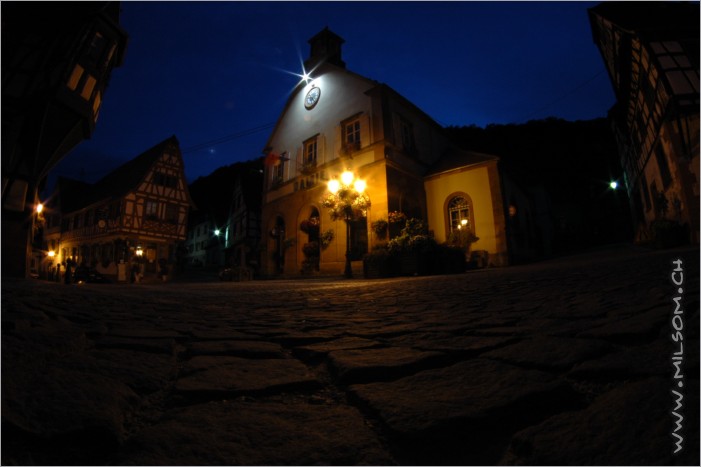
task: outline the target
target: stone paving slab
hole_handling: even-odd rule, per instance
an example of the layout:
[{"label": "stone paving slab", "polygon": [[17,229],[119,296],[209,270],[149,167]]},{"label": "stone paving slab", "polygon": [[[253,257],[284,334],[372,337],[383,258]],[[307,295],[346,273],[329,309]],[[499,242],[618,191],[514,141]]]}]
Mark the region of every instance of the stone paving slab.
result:
[{"label": "stone paving slab", "polygon": [[253,358],[284,358],[283,348],[279,344],[262,341],[240,340],[210,340],[208,341],[192,343],[188,349],[188,354],[192,356],[211,355],[223,355]]},{"label": "stone paving slab", "polygon": [[[669,381],[658,378],[652,378],[626,384],[605,393],[584,410],[564,413],[552,417],[540,424],[527,428],[514,436],[502,463],[508,465],[666,465],[675,464],[669,440],[673,428],[672,419],[669,415],[671,398]],[[693,459],[693,455],[687,456],[678,459],[683,464]],[[698,438],[696,438],[696,453],[698,456]],[[698,393],[698,383],[693,390]],[[694,447],[687,447],[687,451],[692,451]],[[698,411],[698,406],[689,409]]]},{"label": "stone paving slab", "polygon": [[[234,283],[99,284],[69,285],[30,280],[2,282],[2,465],[221,464],[382,464],[469,465],[562,463],[570,465],[648,463],[699,464],[699,249],[657,251],[621,246],[530,265],[474,271],[452,276],[392,278],[375,280],[322,278]],[[684,455],[669,457],[674,443],[670,433],[673,353],[679,346],[671,339],[674,287],[669,279],[673,260],[682,257],[685,265],[684,302]]]},{"label": "stone paving slab", "polygon": [[364,404],[371,408],[389,428],[405,452],[402,463],[428,464],[432,459],[440,463],[446,463],[440,453],[452,444],[451,463],[491,463],[497,460],[482,450],[487,445],[506,444],[506,435],[500,432],[509,433],[513,426],[525,426],[546,416],[579,405],[579,397],[563,380],[541,371],[522,369],[492,360],[478,358],[441,369],[429,370],[392,382],[350,386],[350,390]]},{"label": "stone paving slab", "polygon": [[318,382],[305,365],[294,359],[249,359],[236,357],[214,356],[198,356],[191,359],[186,362],[175,385],[175,390],[180,393],[221,393],[233,395],[269,391],[279,388],[308,386],[315,386]]},{"label": "stone paving slab", "polygon": [[354,337],[345,337],[325,342],[303,346],[296,347],[295,350],[310,356],[325,356],[334,351],[354,349],[361,349],[375,347],[382,345],[378,342],[379,341]]},{"label": "stone paving slab", "polygon": [[483,357],[495,359],[522,366],[547,370],[567,370],[576,364],[607,353],[612,350],[613,346],[605,342],[592,339],[582,339],[545,336],[536,336],[502,348],[485,353]]},{"label": "stone paving slab", "polygon": [[275,401],[257,401],[225,400],[179,409],[171,412],[156,425],[142,430],[125,445],[115,463],[127,465],[393,465],[393,460],[359,412],[349,406],[327,405],[287,404]]},{"label": "stone paving slab", "polygon": [[431,361],[436,361],[445,354],[438,352],[420,351],[405,347],[384,347],[380,348],[348,349],[330,352],[328,357],[335,376],[343,383],[353,383],[397,377],[419,369]]},{"label": "stone paving slab", "polygon": [[[415,435],[433,430],[456,420],[463,420],[467,423],[482,420],[488,417],[508,417],[508,411],[529,399],[539,399],[543,403],[556,394],[573,396],[565,382],[549,374],[540,371],[523,369],[492,360],[479,358],[438,369],[428,370],[395,381],[355,385],[350,388],[354,395],[362,400],[378,413],[384,422],[396,432],[409,435]],[[555,405],[562,405],[562,401],[553,401]],[[566,405],[572,405],[572,401],[564,401]]]}]

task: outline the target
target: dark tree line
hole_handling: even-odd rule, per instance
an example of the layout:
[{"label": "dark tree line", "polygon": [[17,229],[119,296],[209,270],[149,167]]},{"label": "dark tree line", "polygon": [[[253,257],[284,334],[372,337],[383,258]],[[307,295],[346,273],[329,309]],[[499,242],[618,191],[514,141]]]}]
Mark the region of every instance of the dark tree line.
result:
[{"label": "dark tree line", "polygon": [[[534,187],[543,187],[549,195],[551,218],[553,227],[555,252],[560,253],[590,246],[632,241],[631,217],[619,158],[614,137],[605,118],[573,122],[554,118],[542,119],[520,124],[491,124],[484,128],[474,126],[450,127],[446,129],[450,137],[462,148],[499,156],[502,170],[526,191]],[[619,188],[613,191],[608,184],[616,179]]]}]

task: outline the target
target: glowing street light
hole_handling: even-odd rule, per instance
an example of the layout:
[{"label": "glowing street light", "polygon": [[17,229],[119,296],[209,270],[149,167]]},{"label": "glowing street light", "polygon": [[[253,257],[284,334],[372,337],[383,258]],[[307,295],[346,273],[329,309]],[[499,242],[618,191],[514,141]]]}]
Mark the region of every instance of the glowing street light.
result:
[{"label": "glowing street light", "polygon": [[44,207],[42,203],[38,203],[36,206],[36,210],[37,214],[41,214],[43,210]]},{"label": "glowing street light", "polygon": [[618,186],[618,185],[617,181],[611,181],[609,185],[611,189],[616,190]]},{"label": "glowing street light", "polygon": [[344,274],[345,278],[352,278],[351,255],[350,228],[351,222],[366,215],[367,209],[370,205],[370,198],[364,193],[367,187],[365,180],[356,179],[353,173],[349,171],[344,171],[340,177],[341,180],[333,179],[328,182],[327,186],[329,193],[322,202],[322,206],[329,208],[332,220],[344,219],[346,226],[346,258]]},{"label": "glowing street light", "polygon": [[214,231],[214,235],[217,236],[219,236],[221,232],[219,229],[215,229]]},{"label": "glowing street light", "polygon": [[330,192],[335,195],[339,190],[341,185],[340,184],[337,179],[333,179],[329,181],[327,185]]},{"label": "glowing street light", "polygon": [[56,253],[55,252],[54,250],[51,250],[47,252],[47,256],[50,258],[54,258]]}]

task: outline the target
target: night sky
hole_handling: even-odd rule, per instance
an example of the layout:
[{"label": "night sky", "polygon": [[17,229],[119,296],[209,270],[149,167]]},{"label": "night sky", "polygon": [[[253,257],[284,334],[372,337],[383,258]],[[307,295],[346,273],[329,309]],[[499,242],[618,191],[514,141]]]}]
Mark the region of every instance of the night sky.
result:
[{"label": "night sky", "polygon": [[310,55],[307,40],[327,26],[344,39],[343,58],[349,70],[389,85],[443,125],[486,125],[492,123],[519,123],[551,116],[572,120],[603,118],[615,99],[602,60],[592,38],[586,10],[599,2],[166,2],[122,2],[121,24],[130,37],[123,66],[114,70],[94,134],[67,156],[52,174],[94,182],[116,167],[175,133],[184,153],[187,178],[190,182],[222,166],[259,157],[269,135],[302,71],[302,61]]}]

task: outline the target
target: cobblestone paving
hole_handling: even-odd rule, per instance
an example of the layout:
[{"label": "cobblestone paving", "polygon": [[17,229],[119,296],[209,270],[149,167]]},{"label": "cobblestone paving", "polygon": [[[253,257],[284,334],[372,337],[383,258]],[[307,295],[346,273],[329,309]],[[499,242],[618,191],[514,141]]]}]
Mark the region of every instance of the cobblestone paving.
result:
[{"label": "cobblestone paving", "polygon": [[[625,245],[531,265],[475,271],[457,275],[373,280],[329,278],[239,283],[171,283],[152,285],[67,285],[33,281],[2,281],[2,464],[112,464],[145,465],[491,464],[678,465],[699,463],[699,249],[651,251]],[[674,379],[673,354],[680,347],[672,339],[675,301],[682,287],[683,379]],[[683,450],[675,455],[673,389],[681,392]],[[683,259],[683,285],[671,283],[675,259]]]}]

